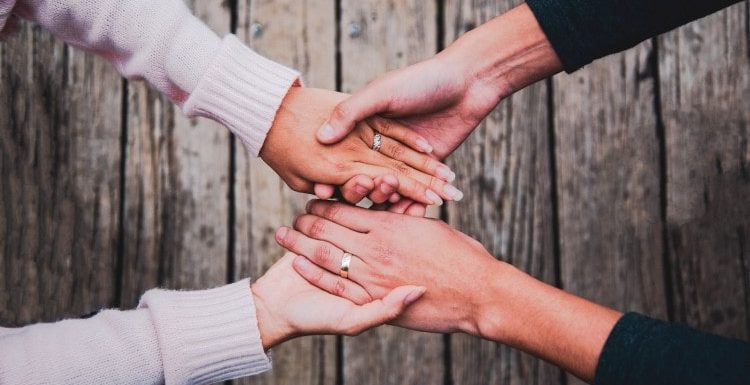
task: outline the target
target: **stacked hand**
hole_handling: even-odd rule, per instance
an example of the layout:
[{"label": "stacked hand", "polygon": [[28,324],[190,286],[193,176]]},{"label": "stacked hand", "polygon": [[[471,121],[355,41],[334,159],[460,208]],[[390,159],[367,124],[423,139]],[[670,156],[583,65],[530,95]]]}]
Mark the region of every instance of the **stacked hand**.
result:
[{"label": "stacked hand", "polygon": [[[359,191],[372,189],[373,180],[379,181],[390,178],[397,188],[382,194],[387,199],[395,192],[424,204],[441,204],[443,199],[450,200],[460,198],[463,194],[449,183],[453,175],[448,167],[423,152],[419,151],[420,136],[401,124],[387,119],[374,117],[356,124],[349,135],[334,145],[321,145],[315,138],[315,131],[326,118],[335,105],[343,100],[347,95],[318,89],[292,88],[287,95],[268,134],[260,153],[261,158],[275,170],[293,190],[312,193],[314,182],[340,186],[345,186],[346,195],[356,202]],[[372,149],[375,133],[381,133],[381,146],[378,152]]]},{"label": "stacked hand", "polygon": [[[293,228],[281,228],[276,232],[277,243],[300,255],[293,260],[293,267],[303,277],[317,287],[358,304],[365,304],[382,297],[395,288],[407,284],[416,284],[427,288],[426,294],[390,323],[418,330],[437,332],[463,332],[513,346],[548,360],[585,379],[591,379],[604,342],[621,314],[567,293],[537,280],[506,263],[495,260],[478,242],[440,221],[364,209],[330,201],[312,201],[307,208],[307,212],[296,219]],[[347,278],[338,276],[344,251],[353,254]]]},{"label": "stacked hand", "polygon": [[[527,6],[522,5],[465,34],[435,57],[414,65],[385,74],[336,106],[328,120],[316,133],[320,143],[334,143],[342,139],[361,121],[376,115],[393,119],[410,129],[422,139],[420,148],[441,160],[454,151],[501,100],[522,88],[561,70],[560,62]],[[391,207],[390,211],[421,216],[424,212],[424,206],[411,204],[407,200]],[[317,186],[316,191],[321,199],[328,199],[333,192],[332,186]]]},{"label": "stacked hand", "polygon": [[424,287],[406,285],[390,290],[380,298],[364,302],[353,302],[321,290],[313,286],[293,271],[292,265],[295,255],[287,253],[260,278],[251,285],[263,347],[268,349],[286,340],[303,335],[322,334],[333,334],[356,335],[369,328],[380,325],[399,316],[405,308],[418,299],[425,291]]}]

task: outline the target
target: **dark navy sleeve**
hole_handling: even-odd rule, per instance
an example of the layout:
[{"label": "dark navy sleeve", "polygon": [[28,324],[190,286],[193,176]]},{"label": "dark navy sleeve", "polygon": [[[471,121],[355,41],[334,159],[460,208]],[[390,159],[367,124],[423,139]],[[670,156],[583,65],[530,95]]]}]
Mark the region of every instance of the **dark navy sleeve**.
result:
[{"label": "dark navy sleeve", "polygon": [[567,72],[572,72],[596,59],[630,48],[645,40],[727,7],[742,0],[527,0],[527,4],[534,14]]},{"label": "dark navy sleeve", "polygon": [[693,329],[685,326],[652,319],[636,313],[628,313],[619,320],[607,340],[600,356],[595,376],[595,385],[750,385],[750,343],[743,341],[721,337]]}]

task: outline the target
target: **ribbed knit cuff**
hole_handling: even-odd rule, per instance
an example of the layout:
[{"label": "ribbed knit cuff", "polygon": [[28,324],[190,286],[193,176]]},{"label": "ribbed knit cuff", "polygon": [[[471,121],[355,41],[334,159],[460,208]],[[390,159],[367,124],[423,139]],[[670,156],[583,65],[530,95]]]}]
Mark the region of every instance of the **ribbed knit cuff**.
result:
[{"label": "ribbed knit cuff", "polygon": [[164,366],[164,377],[166,385],[191,384],[209,384],[260,373],[271,368],[271,362],[263,349],[258,327],[255,309],[248,279],[221,287],[200,291],[169,291],[156,289],[148,291],[141,299],[139,307],[149,309],[153,317]]},{"label": "ribbed knit cuff", "polygon": [[248,48],[233,35],[227,35],[223,40],[221,48],[213,62],[207,70],[190,96],[183,105],[183,112],[189,116],[202,116],[218,121],[232,131],[253,155],[258,156],[266,136],[271,127],[277,111],[290,87],[299,83],[299,73],[284,66],[267,59]]}]

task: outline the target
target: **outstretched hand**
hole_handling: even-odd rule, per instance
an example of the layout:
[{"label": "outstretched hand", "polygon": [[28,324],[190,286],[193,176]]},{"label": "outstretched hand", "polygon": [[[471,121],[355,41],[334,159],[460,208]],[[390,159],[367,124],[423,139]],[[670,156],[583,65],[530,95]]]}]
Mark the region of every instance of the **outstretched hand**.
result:
[{"label": "outstretched hand", "polygon": [[[528,6],[522,3],[513,9],[466,33],[435,57],[408,67],[387,73],[336,106],[328,120],[318,131],[317,136],[321,143],[335,143],[351,131],[357,122],[376,115],[394,119],[409,128],[431,145],[422,148],[441,161],[456,149],[501,100],[518,90],[560,71],[562,65]],[[329,188],[319,187],[320,192],[330,192]]]},{"label": "outstretched hand", "polygon": [[263,346],[266,350],[287,340],[300,336],[318,334],[333,334],[356,335],[368,329],[390,321],[401,315],[406,308],[422,296],[426,289],[419,286],[401,286],[390,291],[377,299],[359,297],[357,301],[348,300],[322,290],[310,284],[293,270],[292,263],[296,255],[288,252],[251,286]]}]

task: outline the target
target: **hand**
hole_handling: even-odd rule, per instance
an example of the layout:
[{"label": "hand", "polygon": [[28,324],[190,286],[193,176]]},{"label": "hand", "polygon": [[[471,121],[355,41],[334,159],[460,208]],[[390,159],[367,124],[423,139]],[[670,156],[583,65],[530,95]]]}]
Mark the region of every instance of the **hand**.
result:
[{"label": "hand", "polygon": [[[474,314],[489,297],[482,296],[483,287],[476,282],[491,282],[497,279],[494,274],[501,265],[478,242],[451,228],[441,221],[373,211],[327,201],[312,201],[306,210],[309,214],[298,216],[293,228],[280,228],[276,235],[277,243],[293,252],[305,256],[323,269],[300,257],[295,260],[295,269],[305,278],[327,290],[338,286],[337,292],[356,303],[364,303],[372,298],[380,298],[394,287],[411,283],[428,287],[428,293],[395,321],[396,325],[432,332],[451,332],[460,331],[479,333]],[[321,274],[326,270],[338,275],[343,249],[356,255],[351,262],[349,279],[340,279],[335,275]]]},{"label": "hand", "polygon": [[431,152],[439,159],[443,159],[462,143],[474,129],[501,100],[519,89],[561,70],[562,66],[527,4],[523,4],[465,34],[435,57],[408,67],[387,73],[336,106],[328,121],[318,130],[317,137],[323,143],[333,143],[342,139],[359,121],[375,115],[397,119],[425,139],[416,143],[425,152]]},{"label": "hand", "polygon": [[425,287],[411,286],[403,286],[388,292],[380,299],[369,299],[356,304],[348,300],[323,291],[307,282],[292,269],[293,254],[287,253],[260,278],[251,285],[262,343],[265,350],[294,337],[316,334],[333,334],[356,335],[370,328],[380,325],[393,319],[400,315],[406,307],[421,297],[425,291]]},{"label": "hand", "polygon": [[[412,129],[421,138],[417,144],[421,149],[442,160],[456,149],[499,102],[519,89],[560,71],[562,65],[527,5],[521,5],[465,34],[435,57],[408,67],[387,73],[336,106],[328,121],[318,130],[317,137],[323,143],[333,143],[341,139],[359,121],[375,115],[392,118]],[[407,202],[400,203],[391,211],[424,212],[424,207]],[[319,187],[323,197],[332,192],[332,187]]]},{"label": "hand", "polygon": [[[302,255],[294,260],[294,269],[315,286],[357,302],[378,298],[392,288],[407,282],[427,287],[427,294],[391,323],[424,331],[443,332],[461,331],[515,347],[558,365],[585,380],[592,380],[603,345],[621,313],[582,299],[539,281],[506,263],[495,260],[478,242],[446,225],[441,221],[367,210],[332,202],[314,201],[307,206],[308,213],[297,218],[293,229],[280,228],[275,236],[281,245]],[[337,277],[343,250],[353,253],[348,279]]]},{"label": "hand", "polygon": [[[333,145],[322,145],[315,140],[314,131],[330,112],[334,105],[343,99],[345,95],[329,91],[294,87],[285,98],[260,152],[261,158],[275,170],[294,191],[313,192],[313,182],[335,185],[342,185],[355,175],[362,174],[372,178],[393,174],[398,180],[400,194],[425,204],[441,204],[443,199],[451,200],[462,193],[445,181],[453,174],[448,167],[425,154],[416,151],[401,143],[414,144],[417,140],[415,134],[401,125],[382,118],[374,118],[358,124],[355,129],[340,142]],[[373,151],[371,147],[375,131],[382,133],[382,146],[380,152]]]}]

